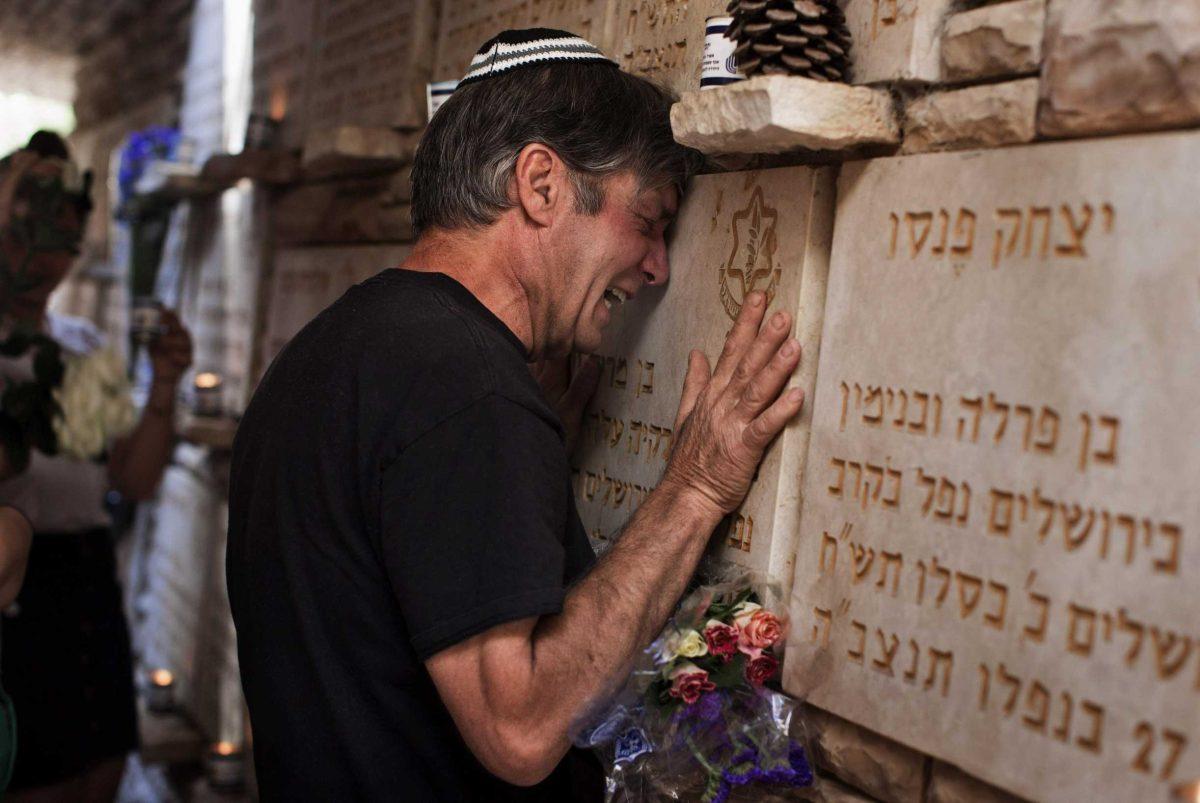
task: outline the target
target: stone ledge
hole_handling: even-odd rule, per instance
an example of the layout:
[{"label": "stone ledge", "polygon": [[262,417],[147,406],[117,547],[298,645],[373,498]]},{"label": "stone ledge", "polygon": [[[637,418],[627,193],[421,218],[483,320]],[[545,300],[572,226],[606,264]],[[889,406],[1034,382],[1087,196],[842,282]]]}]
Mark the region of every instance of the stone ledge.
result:
[{"label": "stone ledge", "polygon": [[312,130],[306,137],[301,159],[304,178],[313,179],[394,171],[412,160],[419,134],[403,133],[390,128],[351,126]]},{"label": "stone ledge", "polygon": [[685,93],[671,109],[672,128],[677,141],[707,154],[734,153],[780,153],[800,149],[842,151],[870,145],[895,145],[901,140],[891,97],[885,90],[823,82],[799,77],[763,76],[719,88]]}]

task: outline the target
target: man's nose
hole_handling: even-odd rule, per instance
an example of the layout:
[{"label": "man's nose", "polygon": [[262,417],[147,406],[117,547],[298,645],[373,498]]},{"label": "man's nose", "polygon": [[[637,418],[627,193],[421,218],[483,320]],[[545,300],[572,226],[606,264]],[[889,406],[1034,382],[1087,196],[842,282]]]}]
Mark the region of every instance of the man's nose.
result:
[{"label": "man's nose", "polygon": [[660,236],[645,257],[640,267],[647,284],[653,286],[666,284],[669,277],[669,263],[665,238]]}]

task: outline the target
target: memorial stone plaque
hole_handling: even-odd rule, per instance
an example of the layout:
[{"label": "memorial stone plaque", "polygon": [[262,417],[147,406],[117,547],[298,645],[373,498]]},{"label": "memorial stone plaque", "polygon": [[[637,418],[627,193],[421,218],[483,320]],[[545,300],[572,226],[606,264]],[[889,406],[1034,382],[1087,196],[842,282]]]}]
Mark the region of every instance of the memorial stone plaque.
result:
[{"label": "memorial stone plaque", "polygon": [[426,123],[425,92],[435,32],[436,16],[431,0],[397,0],[383,4],[370,0],[318,0],[313,42],[309,112],[312,124],[325,128],[345,124],[385,127],[418,128]]},{"label": "memorial stone plaque", "polygon": [[[586,413],[573,466],[573,480],[581,518],[597,549],[601,551],[659,480],[673,443],[675,418],[690,349],[703,349],[714,365],[744,297],[753,290],[767,291],[770,311],[785,310],[797,318],[795,333],[805,349],[794,384],[813,392],[832,222],[833,173],[827,169],[796,168],[705,176],[695,179],[677,218],[670,247],[671,277],[664,287],[646,288],[616,311],[601,348],[602,372],[599,390]],[[785,584],[789,581],[799,506],[799,482],[808,434],[807,408],[769,451],[747,500],[713,547],[727,560],[772,574]]]},{"label": "memorial stone plaque", "polygon": [[936,82],[941,76],[940,37],[944,19],[952,6],[952,0],[849,0],[843,6],[852,38],[853,83],[863,84],[891,81]]},{"label": "memorial stone plaque", "polygon": [[1170,785],[1200,776],[1200,541],[1200,420],[1190,412],[1200,385],[1200,286],[1196,270],[1195,177],[1200,169],[1200,134],[1186,133],[876,160],[843,167],[791,601],[792,624],[784,688],[836,714],[948,761],[1018,794],[1043,801],[1167,800]]},{"label": "memorial stone plaque", "polygon": [[704,46],[704,25],[707,17],[725,14],[726,3],[721,0],[618,0],[613,28],[614,53],[625,70],[647,77],[665,85],[677,94],[699,88],[700,70]]},{"label": "memorial stone plaque", "polygon": [[406,245],[369,245],[371,246],[290,248],[277,251],[267,304],[265,332],[261,344],[260,370],[264,371],[286,343],[310,321],[351,287],[388,268],[398,266],[408,255],[410,247]]}]

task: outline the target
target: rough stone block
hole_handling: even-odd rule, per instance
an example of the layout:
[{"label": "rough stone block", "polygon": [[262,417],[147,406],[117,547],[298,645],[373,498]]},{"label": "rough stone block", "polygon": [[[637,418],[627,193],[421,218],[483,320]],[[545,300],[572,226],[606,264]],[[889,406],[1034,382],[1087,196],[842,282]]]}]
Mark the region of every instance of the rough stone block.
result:
[{"label": "rough stone block", "polygon": [[1055,138],[1127,131],[1143,131],[1200,123],[1200,4],[1175,0],[1050,0],[1047,27],[1039,120],[1039,133]]},{"label": "rough stone block", "polygon": [[995,147],[1030,142],[1035,138],[1038,100],[1038,81],[1035,77],[1016,81],[932,93],[919,97],[906,105],[905,114],[903,152],[912,153],[928,151]]},{"label": "rough stone block", "polygon": [[927,83],[939,81],[941,73],[940,56],[940,37],[945,17],[953,5],[952,0],[846,0],[844,10],[852,38],[852,80],[857,84],[869,84],[893,81]]},{"label": "rough stone block", "polygon": [[928,795],[926,803],[1024,803],[1024,799],[987,784],[963,772],[955,766],[939,761],[934,761]]},{"label": "rough stone block", "polygon": [[1046,12],[1046,0],[1015,0],[952,15],[947,21],[941,44],[943,80],[953,82],[1036,73],[1040,67]]},{"label": "rough stone block", "polygon": [[911,749],[827,712],[809,706],[804,710],[809,717],[817,763],[824,770],[879,799],[896,803],[919,803],[922,799],[923,780],[926,757]]},{"label": "rough stone block", "polygon": [[881,89],[823,82],[799,77],[765,76],[714,89],[686,93],[671,109],[672,127],[677,141],[706,153],[777,153],[800,149],[827,150],[845,150],[872,144],[896,144],[901,136],[890,95]]}]

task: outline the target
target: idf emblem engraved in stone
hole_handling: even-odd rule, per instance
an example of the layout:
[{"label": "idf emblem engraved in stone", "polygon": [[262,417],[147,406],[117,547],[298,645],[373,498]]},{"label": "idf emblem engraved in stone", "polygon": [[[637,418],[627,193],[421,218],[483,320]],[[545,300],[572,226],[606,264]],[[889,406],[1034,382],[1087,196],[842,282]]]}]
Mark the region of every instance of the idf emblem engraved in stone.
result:
[{"label": "idf emblem engraved in stone", "polygon": [[776,231],[778,219],[778,211],[765,203],[762,188],[756,187],[747,206],[733,214],[731,222],[732,247],[729,255],[720,269],[720,297],[725,310],[731,319],[736,318],[747,295],[756,290],[765,291],[769,305],[777,291],[781,270],[774,264],[778,245]]}]

